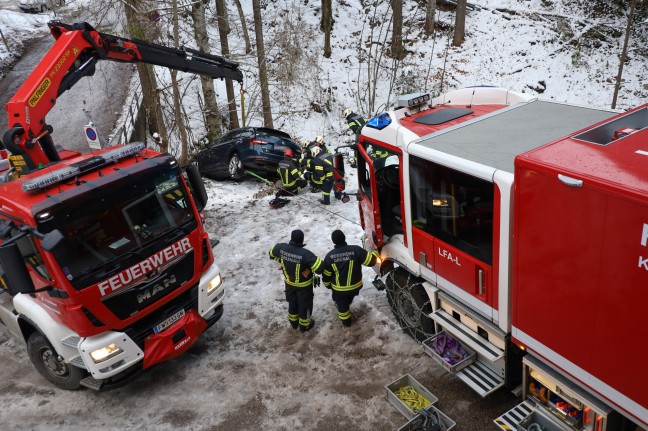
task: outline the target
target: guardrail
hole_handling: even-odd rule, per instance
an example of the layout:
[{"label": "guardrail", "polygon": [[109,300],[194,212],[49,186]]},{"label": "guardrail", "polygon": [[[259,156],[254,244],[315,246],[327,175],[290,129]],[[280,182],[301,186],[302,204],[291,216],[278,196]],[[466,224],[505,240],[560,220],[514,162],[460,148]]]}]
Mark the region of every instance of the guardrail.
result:
[{"label": "guardrail", "polygon": [[128,108],[122,115],[118,121],[121,125],[117,126],[109,140],[108,146],[119,144],[124,144],[129,143],[136,126],[143,100],[141,86],[136,74],[135,80],[136,84],[134,90],[130,92],[131,94],[127,100]]}]

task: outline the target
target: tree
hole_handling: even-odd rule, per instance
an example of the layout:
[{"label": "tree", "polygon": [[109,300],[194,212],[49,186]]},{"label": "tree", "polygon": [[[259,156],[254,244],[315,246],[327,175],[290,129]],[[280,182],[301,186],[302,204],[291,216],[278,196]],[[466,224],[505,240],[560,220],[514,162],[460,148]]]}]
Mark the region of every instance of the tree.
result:
[{"label": "tree", "polygon": [[[218,20],[218,25],[221,48],[221,55],[226,58],[228,58],[230,54],[229,50],[228,37],[230,30],[225,2],[225,0],[216,0],[216,5]],[[226,89],[228,102],[229,120],[229,128],[234,129],[239,127],[236,102],[232,80],[226,80]]]},{"label": "tree", "polygon": [[[209,77],[205,76],[200,77],[203,95],[204,107],[204,114],[206,125],[208,142],[211,142],[220,136],[220,120],[213,80]],[[194,34],[197,46],[200,51],[207,53],[211,52],[205,17],[205,5],[210,0],[201,0],[192,3],[191,15],[192,14]]]},{"label": "tree", "polygon": [[391,4],[393,11],[393,28],[392,33],[391,54],[392,58],[400,60],[404,58],[404,54],[402,36],[403,15],[402,12],[403,4],[403,0],[391,0]]},{"label": "tree", "polygon": [[325,58],[330,58],[331,54],[331,31],[333,26],[332,9],[331,0],[322,0],[322,16],[320,24],[321,29],[324,31],[324,54],[323,54]]},{"label": "tree", "polygon": [[620,87],[622,79],[623,70],[623,66],[626,60],[627,51],[630,33],[631,31],[636,0],[632,0],[630,6],[630,10],[628,14],[628,18],[624,40],[622,52],[620,56],[620,60],[618,72],[615,85],[611,107],[612,109],[616,108],[618,94]]},{"label": "tree", "polygon": [[[188,144],[188,139],[187,132],[182,115],[181,102],[181,98],[178,86],[177,74],[177,70],[171,68],[170,72],[171,76],[173,99],[173,110],[176,124],[177,124],[181,140],[181,146],[180,163],[187,163],[188,158],[187,154]],[[172,0],[173,24],[173,39],[175,48],[179,48],[179,34],[178,15],[177,0]]]},{"label": "tree", "polygon": [[251,46],[247,25],[243,11],[240,0],[235,0],[236,6],[238,11],[239,17],[241,23],[245,45],[245,53],[249,55],[252,51]]},{"label": "tree", "polygon": [[263,111],[264,123],[265,127],[273,128],[273,123],[269,93],[268,82],[268,77],[266,67],[265,51],[263,37],[262,20],[261,13],[260,0],[252,0],[253,5],[255,33],[256,37],[257,56],[258,62]]},{"label": "tree", "polygon": [[435,25],[436,0],[426,0],[426,17],[424,27],[425,34],[429,36],[433,33]]},{"label": "tree", "polygon": [[[161,140],[159,147],[161,152],[168,152],[168,134],[164,119],[157,81],[152,65],[138,62],[136,65],[142,89],[143,102],[151,134],[155,132],[159,133]],[[140,0],[125,0],[125,10],[128,32],[131,37],[150,41],[155,39],[155,33],[151,28],[141,12],[141,4]]]},{"label": "tree", "polygon": [[461,46],[465,39],[465,23],[467,4],[467,0],[457,0],[455,27],[453,42],[453,46]]}]

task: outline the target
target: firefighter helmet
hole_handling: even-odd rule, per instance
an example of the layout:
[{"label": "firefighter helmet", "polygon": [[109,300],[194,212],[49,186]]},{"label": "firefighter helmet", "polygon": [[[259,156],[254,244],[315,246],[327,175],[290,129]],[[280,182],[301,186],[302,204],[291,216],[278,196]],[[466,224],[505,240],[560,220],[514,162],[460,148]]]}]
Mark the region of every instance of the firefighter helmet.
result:
[{"label": "firefighter helmet", "polygon": [[315,145],[312,149],[311,147],[311,155],[313,158],[317,157],[320,153],[322,151],[320,147],[316,146]]},{"label": "firefighter helmet", "polygon": [[322,144],[323,142],[323,136],[321,135],[317,135],[315,139],[315,142],[318,144]]},{"label": "firefighter helmet", "polygon": [[293,157],[293,153],[291,149],[289,148],[290,149],[286,149],[284,153],[285,156],[288,157],[292,158]]},{"label": "firefighter helmet", "polygon": [[350,114],[351,114],[352,110],[349,108],[347,108],[343,110],[343,116],[346,117]]}]

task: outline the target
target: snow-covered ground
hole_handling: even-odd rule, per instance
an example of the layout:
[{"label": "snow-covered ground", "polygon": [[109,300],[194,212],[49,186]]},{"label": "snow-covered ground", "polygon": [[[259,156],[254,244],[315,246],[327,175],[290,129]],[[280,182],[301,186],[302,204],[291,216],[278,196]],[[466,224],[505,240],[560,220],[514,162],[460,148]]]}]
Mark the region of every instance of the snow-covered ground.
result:
[{"label": "snow-covered ground", "polygon": [[[335,202],[325,209],[317,203],[318,194],[303,193],[283,209],[269,210],[267,197],[256,201],[252,195],[266,186],[251,179],[239,183],[206,181],[210,198],[205,214],[208,231],[221,241],[215,250],[227,290],[225,315],[185,356],[153,368],[133,384],[109,393],[60,391],[44,381],[31,366],[24,347],[0,330],[0,429],[86,430],[93,429],[292,430],[395,430],[406,421],[385,399],[384,385],[409,372],[441,399],[438,406],[458,423],[458,430],[496,429],[491,421],[517,401],[505,391],[483,400],[433,362],[395,323],[384,294],[373,289],[371,269],[365,272],[365,287],[351,308],[359,322],[350,328],[341,327],[328,291],[322,287],[315,289],[315,329],[303,335],[288,327],[281,272],[266,253],[275,242],[288,241],[291,229],[302,228],[308,248],[321,257],[331,248],[330,233],[342,228],[349,242],[358,243],[362,232],[358,224],[357,202]],[[377,43],[380,24],[388,24],[388,2],[334,1],[335,20],[332,58],[320,58],[324,38],[319,30],[319,0],[279,0],[267,2],[264,14],[269,65],[275,74],[272,80],[274,124],[302,140],[322,133],[332,146],[350,139],[340,113],[348,106],[368,116],[394,104],[396,93],[438,89],[443,75],[443,88],[489,84],[567,102],[606,107],[610,105],[622,38],[603,40],[598,48],[573,47],[584,41],[573,29],[584,32],[598,24],[597,18],[583,18],[559,3],[539,0],[475,0],[483,8],[468,12],[466,41],[461,48],[447,47],[448,33],[439,34],[436,40],[422,36],[423,11],[412,2],[406,2],[406,48],[412,52],[404,61],[390,94],[389,74],[382,71],[373,108],[363,97],[368,74],[367,58],[375,44],[367,44],[368,20],[374,18]],[[619,107],[628,108],[646,102],[648,91],[643,86],[646,63],[632,38],[633,55],[623,72],[626,80],[619,97]],[[245,71],[248,107],[260,104],[254,72],[255,56],[245,55],[233,6],[230,47]],[[47,17],[0,11],[0,24],[5,37],[19,40],[25,31],[42,31]],[[300,51],[289,50],[277,32],[290,30]],[[438,22],[445,28],[452,22],[452,11],[439,11]],[[251,31],[251,1],[242,1]],[[262,123],[260,114],[252,112],[248,119],[253,126]],[[275,78],[292,72],[295,76],[290,84]],[[355,191],[356,181],[351,174],[346,189]],[[623,28],[624,20],[599,24]],[[217,46],[217,30],[211,29],[212,43]],[[189,105],[190,115],[198,115],[196,106]],[[9,55],[0,44],[0,59]],[[314,104],[325,108],[320,114],[313,110]]]}]

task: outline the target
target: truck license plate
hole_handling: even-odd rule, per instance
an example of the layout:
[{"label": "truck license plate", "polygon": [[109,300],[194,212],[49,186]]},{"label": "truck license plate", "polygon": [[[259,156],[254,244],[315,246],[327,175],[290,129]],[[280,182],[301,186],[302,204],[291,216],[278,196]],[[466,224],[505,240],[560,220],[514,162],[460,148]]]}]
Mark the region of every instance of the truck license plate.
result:
[{"label": "truck license plate", "polygon": [[165,330],[180,319],[185,315],[185,313],[184,308],[173,315],[163,321],[157,325],[153,327],[153,331],[157,334]]}]

